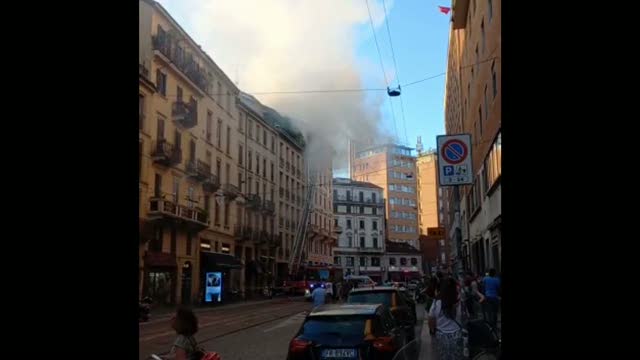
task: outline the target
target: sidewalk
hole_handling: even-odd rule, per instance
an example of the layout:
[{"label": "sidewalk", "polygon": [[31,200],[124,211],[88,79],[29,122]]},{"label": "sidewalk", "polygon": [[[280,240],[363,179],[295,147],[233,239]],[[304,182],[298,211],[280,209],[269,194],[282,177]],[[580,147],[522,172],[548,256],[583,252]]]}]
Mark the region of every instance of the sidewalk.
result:
[{"label": "sidewalk", "polygon": [[419,360],[438,360],[438,355],[435,343],[435,339],[429,333],[429,326],[428,328],[426,313],[425,315],[421,333],[420,336],[420,345]]},{"label": "sidewalk", "polygon": [[[290,297],[284,296],[282,297],[275,297],[272,299],[258,300],[240,301],[228,304],[212,305],[200,305],[192,307],[194,313],[202,313],[220,310],[226,310],[259,305],[289,301],[299,301],[303,299],[303,296]],[[171,317],[177,307],[173,306],[159,306],[151,309],[151,320],[140,324],[151,324]]]}]

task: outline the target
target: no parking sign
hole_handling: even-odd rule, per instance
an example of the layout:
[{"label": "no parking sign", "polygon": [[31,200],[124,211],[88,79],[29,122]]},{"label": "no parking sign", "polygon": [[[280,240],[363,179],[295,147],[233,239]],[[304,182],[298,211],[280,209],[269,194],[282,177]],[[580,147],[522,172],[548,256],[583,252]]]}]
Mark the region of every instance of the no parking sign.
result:
[{"label": "no parking sign", "polygon": [[451,186],[473,184],[473,176],[471,150],[471,138],[470,134],[458,134],[456,135],[445,135],[437,136],[438,162],[438,177],[440,186]]}]

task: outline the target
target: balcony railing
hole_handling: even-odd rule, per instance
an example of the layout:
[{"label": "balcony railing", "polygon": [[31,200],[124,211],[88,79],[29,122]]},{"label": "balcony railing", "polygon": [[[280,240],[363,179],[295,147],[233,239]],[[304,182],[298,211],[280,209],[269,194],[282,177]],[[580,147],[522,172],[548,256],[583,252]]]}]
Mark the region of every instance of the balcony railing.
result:
[{"label": "balcony railing", "polygon": [[234,226],[234,236],[236,240],[243,241],[247,241],[251,239],[252,237],[253,231],[252,227],[238,224]]},{"label": "balcony railing", "polygon": [[224,184],[222,187],[223,192],[224,196],[231,200],[235,199],[239,194],[239,188],[236,186],[232,184]]},{"label": "balcony railing", "polygon": [[275,213],[275,204],[273,201],[269,200],[264,200],[263,203],[262,209],[265,214],[269,214],[271,215]]},{"label": "balcony railing", "polygon": [[205,161],[191,159],[187,163],[186,169],[187,175],[199,181],[203,181],[208,178],[211,174],[211,165],[204,162]]},{"label": "balcony railing", "polygon": [[343,203],[344,202],[361,204],[376,205],[384,205],[385,203],[384,199],[380,199],[364,198],[361,199],[357,197],[342,195],[338,195],[338,196],[333,198],[334,202],[339,202]]},{"label": "balcony railing", "polygon": [[192,56],[185,56],[183,51],[178,51],[177,41],[167,34],[160,35],[152,36],[152,41],[154,50],[157,50],[170,60],[175,66],[183,72],[185,76],[198,86],[202,90],[206,92],[209,86],[210,81],[204,70],[195,61]]},{"label": "balcony railing", "polygon": [[159,198],[150,198],[150,206],[148,215],[151,220],[168,220],[172,222],[176,220],[181,220],[189,226],[197,230],[202,230],[209,226],[208,212],[202,209],[188,207],[183,205],[177,205],[172,201]]},{"label": "balcony railing", "polygon": [[217,191],[219,189],[220,185],[219,180],[217,176],[213,174],[208,174],[208,175],[203,181],[203,190],[208,193],[213,193]]},{"label": "balcony railing", "polygon": [[176,164],[181,163],[182,159],[182,153],[180,148],[176,148],[175,146],[164,139],[158,139],[152,146],[152,157],[155,162],[166,166],[170,166]]},{"label": "balcony railing", "polygon": [[195,102],[188,103],[183,101],[175,101],[172,106],[172,115],[174,120],[186,128],[191,128],[197,125],[197,103]]},{"label": "balcony railing", "polygon": [[261,207],[261,199],[259,195],[255,194],[250,194],[246,196],[247,201],[246,203],[248,207],[253,209],[257,209]]}]

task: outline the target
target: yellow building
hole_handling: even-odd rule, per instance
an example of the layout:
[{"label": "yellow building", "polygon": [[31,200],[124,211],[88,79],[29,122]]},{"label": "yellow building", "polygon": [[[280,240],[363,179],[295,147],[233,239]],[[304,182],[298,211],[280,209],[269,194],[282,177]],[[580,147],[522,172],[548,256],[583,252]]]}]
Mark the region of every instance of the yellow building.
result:
[{"label": "yellow building", "polygon": [[427,228],[434,228],[439,226],[439,206],[437,178],[437,154],[432,152],[428,153],[419,154],[416,161],[417,186],[418,202],[418,209],[419,231],[420,235],[427,235]]},{"label": "yellow building", "polygon": [[221,271],[225,272],[223,290],[242,286],[242,278],[239,272],[240,263],[229,254],[242,255],[235,252],[234,229],[240,204],[236,201],[239,190],[237,159],[232,156],[232,150],[238,147],[238,116],[236,100],[239,90],[213,61],[157,2],[140,0],[139,54],[140,80],[139,136],[140,140],[140,295],[150,295],[160,303],[197,303],[205,296],[201,290],[205,271]]}]

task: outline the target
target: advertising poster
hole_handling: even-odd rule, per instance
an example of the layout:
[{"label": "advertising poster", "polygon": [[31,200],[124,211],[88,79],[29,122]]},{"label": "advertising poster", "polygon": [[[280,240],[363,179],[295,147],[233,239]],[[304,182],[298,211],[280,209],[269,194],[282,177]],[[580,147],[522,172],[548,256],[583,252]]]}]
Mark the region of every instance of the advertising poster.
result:
[{"label": "advertising poster", "polygon": [[222,286],[222,272],[206,272],[205,302],[213,302],[211,301],[221,302]]}]

